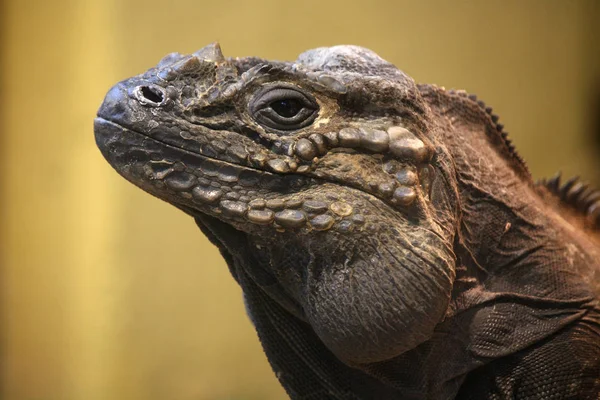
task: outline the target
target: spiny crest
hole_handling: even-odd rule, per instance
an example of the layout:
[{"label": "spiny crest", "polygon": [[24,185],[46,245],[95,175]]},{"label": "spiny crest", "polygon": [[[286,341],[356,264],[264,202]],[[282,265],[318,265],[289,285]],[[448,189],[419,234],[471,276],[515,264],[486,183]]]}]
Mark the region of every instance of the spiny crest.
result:
[{"label": "spiny crest", "polygon": [[499,116],[493,112],[493,109],[485,104],[482,100],[478,99],[476,95],[470,94],[463,90],[456,90],[452,89],[447,91],[449,94],[458,96],[469,100],[475,104],[489,116],[494,124],[502,143],[504,144],[508,153],[517,163],[527,175],[530,175],[529,169],[524,159],[520,156],[511,140],[510,139],[507,132],[504,129],[504,125],[498,122],[499,120]]},{"label": "spiny crest", "polygon": [[561,174],[559,173],[549,179],[543,179],[537,182],[537,185],[545,187],[559,198],[565,204],[575,209],[583,214],[592,228],[596,229],[600,229],[600,190],[593,188],[588,184],[580,181],[579,177],[574,177],[561,184]]}]

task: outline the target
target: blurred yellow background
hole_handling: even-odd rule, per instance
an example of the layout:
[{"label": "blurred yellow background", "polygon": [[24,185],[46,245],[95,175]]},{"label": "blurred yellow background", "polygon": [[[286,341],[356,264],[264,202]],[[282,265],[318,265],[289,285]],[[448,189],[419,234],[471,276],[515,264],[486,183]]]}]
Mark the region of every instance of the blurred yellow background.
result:
[{"label": "blurred yellow background", "polygon": [[472,91],[495,108],[537,178],[561,169],[568,175],[579,173],[590,180],[600,181],[598,155],[592,135],[600,97],[600,0],[456,1],[295,1],[187,0],[170,2],[154,0],[4,0],[0,16],[0,245],[0,398],[8,400],[99,400],[278,399],[286,397],[272,374],[244,310],[240,293],[216,249],[203,237],[190,217],[133,187],[110,168],[94,145],[92,121],[106,91],[117,81],[146,70],[171,51],[187,53],[219,40],[227,57],[253,55],[277,59],[291,59],[307,48],[347,43],[368,46],[418,80]]}]

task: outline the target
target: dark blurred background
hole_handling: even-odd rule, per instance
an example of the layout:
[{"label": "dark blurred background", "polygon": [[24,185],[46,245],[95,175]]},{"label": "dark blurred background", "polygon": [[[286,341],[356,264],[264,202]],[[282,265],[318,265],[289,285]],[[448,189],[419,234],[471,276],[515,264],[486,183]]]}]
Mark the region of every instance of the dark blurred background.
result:
[{"label": "dark blurred background", "polygon": [[420,82],[428,82],[474,92],[496,110],[537,179],[558,171],[600,182],[600,0],[426,1],[296,1],[188,0],[172,2],[153,0],[4,0],[0,16],[0,388],[0,398],[10,400],[47,400],[284,399],[244,311],[240,292],[215,248],[204,238],[189,217],[134,187],[116,174],[103,159],[93,141],[92,120],[108,88],[117,81],[146,70],[171,51],[190,52],[218,40],[227,56],[256,56],[290,60],[306,49],[337,44],[356,44],[371,48]]}]

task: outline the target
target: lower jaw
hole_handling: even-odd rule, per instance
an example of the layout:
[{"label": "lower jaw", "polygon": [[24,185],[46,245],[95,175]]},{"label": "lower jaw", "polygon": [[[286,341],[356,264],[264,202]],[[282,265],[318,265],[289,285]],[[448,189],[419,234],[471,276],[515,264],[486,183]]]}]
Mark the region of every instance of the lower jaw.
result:
[{"label": "lower jaw", "polygon": [[240,207],[237,203],[248,203],[262,194],[267,195],[274,192],[285,193],[290,191],[285,182],[289,178],[207,157],[191,151],[170,145],[98,117],[95,121],[95,135],[97,144],[105,158],[117,172],[129,181],[147,192],[191,213],[203,213],[218,216],[229,214],[234,218],[240,213]]}]

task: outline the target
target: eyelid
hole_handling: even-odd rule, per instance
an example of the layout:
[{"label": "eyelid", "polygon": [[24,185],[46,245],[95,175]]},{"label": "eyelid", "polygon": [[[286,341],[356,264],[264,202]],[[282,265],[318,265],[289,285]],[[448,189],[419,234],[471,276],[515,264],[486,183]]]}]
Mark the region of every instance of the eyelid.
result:
[{"label": "eyelid", "polygon": [[270,119],[272,122],[278,122],[269,117],[274,115],[276,119],[285,123],[289,123],[290,125],[296,123],[301,123],[305,119],[309,118],[314,111],[312,110],[308,110],[304,108],[297,114],[292,117],[284,117],[278,114],[273,110],[269,107],[270,108],[264,108],[257,111],[259,113],[263,116]]},{"label": "eyelid", "polygon": [[255,110],[263,108],[273,102],[282,99],[288,98],[292,98],[301,101],[302,104],[309,107],[317,107],[317,103],[308,97],[303,93],[293,89],[287,88],[277,88],[272,90],[266,91],[262,96],[259,92],[259,100],[253,107]]},{"label": "eyelid", "polygon": [[[307,127],[317,118],[320,108],[315,98],[309,93],[305,92],[299,88],[288,83],[279,82],[274,84],[264,86],[258,90],[250,100],[248,106],[249,113],[256,122],[264,127],[275,131],[282,134],[292,132]],[[291,118],[287,118],[280,115],[270,106],[274,101],[292,99],[299,101],[302,107],[300,111]]]}]

